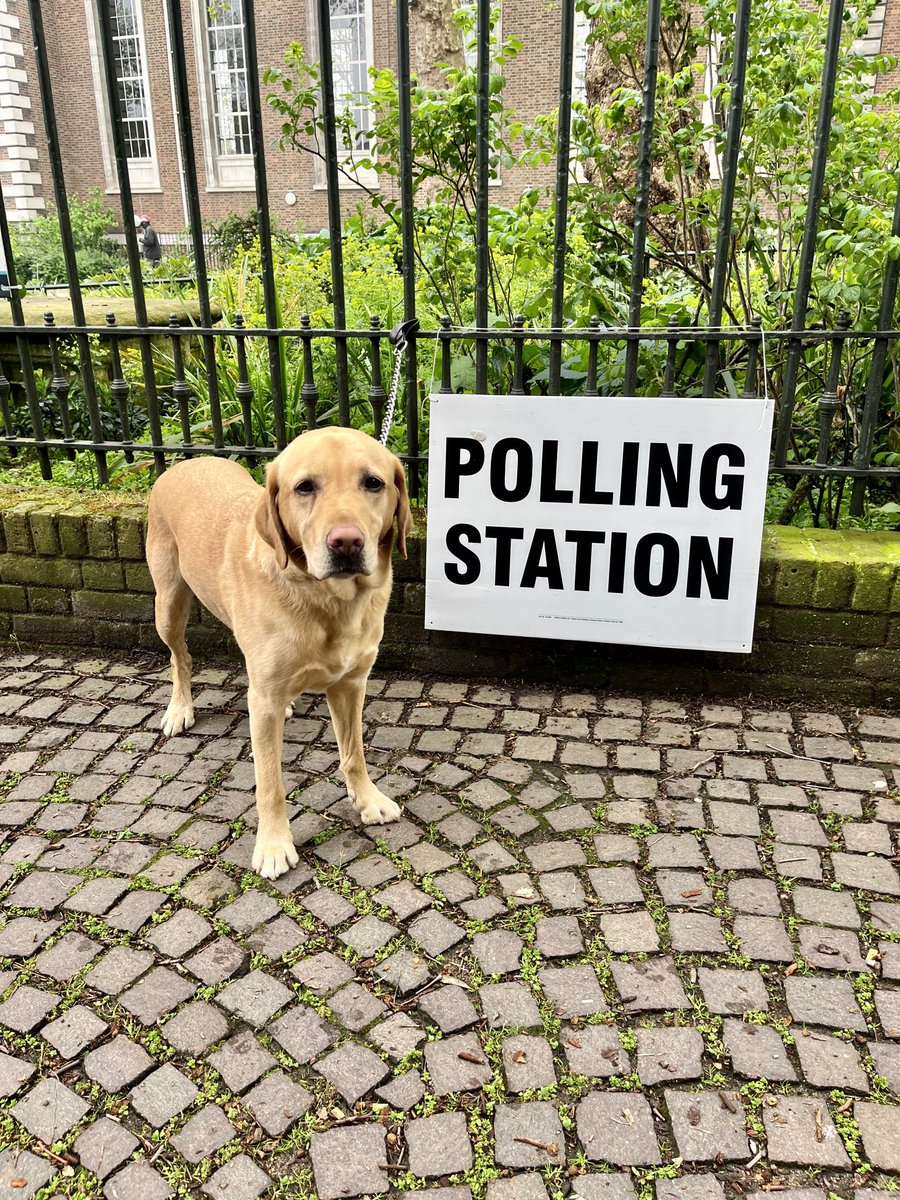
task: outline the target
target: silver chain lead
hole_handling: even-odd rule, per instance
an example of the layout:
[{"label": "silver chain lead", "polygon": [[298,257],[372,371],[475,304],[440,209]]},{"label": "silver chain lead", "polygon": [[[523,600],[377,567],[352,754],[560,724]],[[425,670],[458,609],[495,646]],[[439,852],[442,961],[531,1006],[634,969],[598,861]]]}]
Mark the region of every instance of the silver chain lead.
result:
[{"label": "silver chain lead", "polygon": [[388,404],[379,439],[381,445],[386,446],[390,429],[395,413],[403,356],[406,346],[405,340],[398,344],[395,350],[395,365],[388,400]]}]

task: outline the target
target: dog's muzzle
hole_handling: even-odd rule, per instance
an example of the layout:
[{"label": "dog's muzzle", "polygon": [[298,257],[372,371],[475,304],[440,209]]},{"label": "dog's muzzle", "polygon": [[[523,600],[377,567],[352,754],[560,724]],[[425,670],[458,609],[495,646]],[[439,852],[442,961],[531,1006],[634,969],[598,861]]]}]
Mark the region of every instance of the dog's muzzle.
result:
[{"label": "dog's muzzle", "polygon": [[326,538],[326,545],[328,550],[329,566],[327,577],[357,575],[366,575],[370,573],[365,560],[365,535],[357,525],[336,525],[329,532]]}]

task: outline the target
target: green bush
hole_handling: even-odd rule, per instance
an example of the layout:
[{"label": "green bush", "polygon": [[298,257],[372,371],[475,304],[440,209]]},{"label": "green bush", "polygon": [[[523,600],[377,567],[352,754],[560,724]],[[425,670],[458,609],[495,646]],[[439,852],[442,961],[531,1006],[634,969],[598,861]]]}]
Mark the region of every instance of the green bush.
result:
[{"label": "green bush", "polygon": [[[84,201],[73,195],[69,201],[69,211],[79,279],[115,272],[122,262],[121,248],[108,237],[109,231],[118,222],[115,214],[106,205],[100,189],[94,189]],[[58,214],[53,209],[45,215],[37,216],[21,226],[11,230],[13,254],[19,282],[23,284],[33,281],[44,283],[65,282],[66,274]]]}]

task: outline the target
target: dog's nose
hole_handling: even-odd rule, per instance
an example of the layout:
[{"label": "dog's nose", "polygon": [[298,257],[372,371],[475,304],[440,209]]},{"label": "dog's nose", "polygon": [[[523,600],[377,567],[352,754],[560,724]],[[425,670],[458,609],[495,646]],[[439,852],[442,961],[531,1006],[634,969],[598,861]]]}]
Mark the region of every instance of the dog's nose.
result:
[{"label": "dog's nose", "polygon": [[362,530],[353,525],[340,525],[332,528],[326,539],[327,546],[336,556],[348,557],[358,553],[364,548],[365,540]]}]

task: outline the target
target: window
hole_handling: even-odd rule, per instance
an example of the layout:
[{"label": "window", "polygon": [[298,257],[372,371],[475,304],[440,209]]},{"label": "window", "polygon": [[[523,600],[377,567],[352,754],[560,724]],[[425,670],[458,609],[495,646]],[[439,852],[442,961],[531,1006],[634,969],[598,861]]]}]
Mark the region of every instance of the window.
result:
[{"label": "window", "polygon": [[245,25],[244,0],[194,0],[192,12],[199,88],[200,113],[208,191],[245,191],[254,189],[253,146],[250,123]]},{"label": "window", "polygon": [[215,125],[217,155],[252,155],[243,14],[243,0],[215,0],[206,8],[208,49]]},{"label": "window", "polygon": [[[140,192],[159,191],[160,185],[150,100],[141,0],[108,0],[116,90],[111,102],[121,126],[129,168],[132,189]],[[85,0],[90,55],[101,134],[101,148],[108,191],[118,191],[112,136],[112,115],[106,95],[99,25],[93,1]]]},{"label": "window", "polygon": [[152,158],[149,113],[146,97],[145,76],[142,48],[142,37],[136,0],[110,0],[109,4],[117,87],[117,102],[127,154],[130,161]]},{"label": "window", "polygon": [[[369,71],[373,64],[372,0],[329,0],[333,92],[337,119],[350,114],[357,137],[352,150],[346,146],[342,128],[337,130],[337,151],[342,167],[339,177],[339,187],[353,188],[356,182],[372,188],[378,185],[378,176],[375,170],[356,167],[353,158],[372,155],[375,142],[371,134],[371,115],[365,95],[369,87]],[[310,0],[309,15],[308,58],[314,62],[319,61],[318,13],[314,1]],[[315,163],[314,187],[325,188],[324,165],[318,158]]]},{"label": "window", "polygon": [[339,114],[350,112],[358,134],[356,148],[363,153],[368,153],[372,142],[368,135],[370,114],[368,108],[362,101],[362,94],[368,90],[368,74],[370,62],[369,45],[370,41],[365,0],[330,0],[331,30],[334,93],[336,108]]}]

